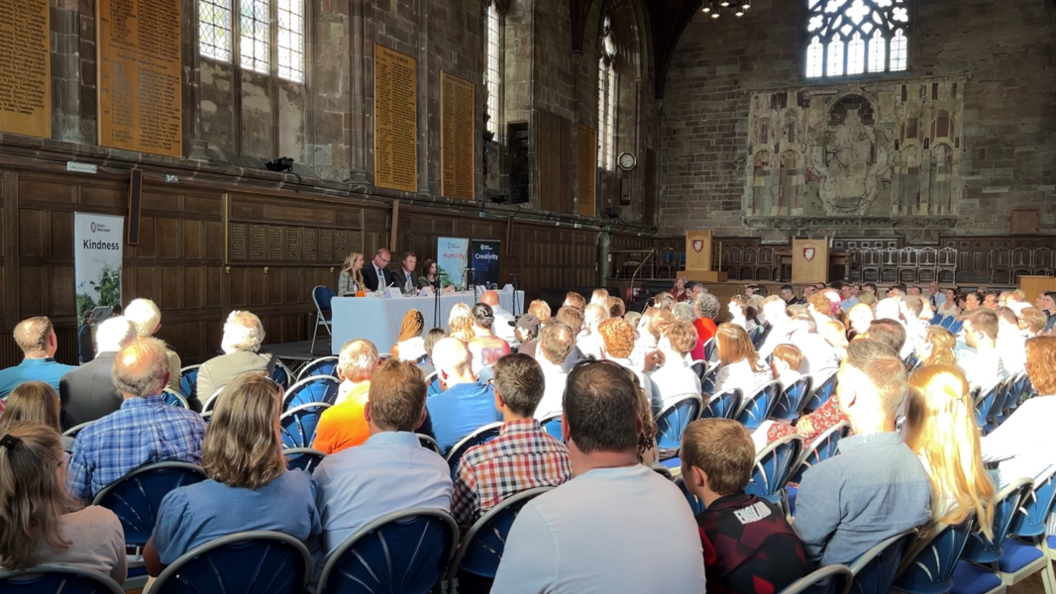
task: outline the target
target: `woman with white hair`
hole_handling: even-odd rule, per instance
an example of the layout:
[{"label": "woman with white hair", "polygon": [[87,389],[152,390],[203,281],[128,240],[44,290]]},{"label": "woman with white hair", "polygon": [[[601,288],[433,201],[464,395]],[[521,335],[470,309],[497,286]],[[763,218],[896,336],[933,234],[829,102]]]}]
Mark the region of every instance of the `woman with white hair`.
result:
[{"label": "woman with white hair", "polygon": [[225,323],[221,347],[225,354],[215,357],[204,363],[199,367],[197,383],[197,399],[204,402],[218,390],[242,374],[252,372],[270,375],[275,365],[275,358],[271,355],[262,355],[257,352],[262,344],[265,334],[261,321],[257,316],[247,311],[232,311]]}]

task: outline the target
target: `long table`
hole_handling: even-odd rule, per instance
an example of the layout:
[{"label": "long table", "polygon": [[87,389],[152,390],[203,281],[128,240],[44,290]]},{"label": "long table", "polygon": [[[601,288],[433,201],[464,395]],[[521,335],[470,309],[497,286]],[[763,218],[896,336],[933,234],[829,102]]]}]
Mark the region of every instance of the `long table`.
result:
[{"label": "long table", "polygon": [[[396,342],[404,315],[413,308],[423,313],[426,329],[439,325],[450,332],[447,320],[451,310],[458,302],[473,306],[479,299],[479,292],[475,295],[471,292],[445,294],[440,296],[440,319],[434,321],[435,297],[378,298],[374,297],[336,297],[331,300],[333,337],[331,342],[333,354],[338,354],[341,348],[348,340],[360,338],[370,340],[382,352],[387,352]],[[504,310],[519,316],[524,307],[524,291],[515,292],[498,292],[500,304]]]}]

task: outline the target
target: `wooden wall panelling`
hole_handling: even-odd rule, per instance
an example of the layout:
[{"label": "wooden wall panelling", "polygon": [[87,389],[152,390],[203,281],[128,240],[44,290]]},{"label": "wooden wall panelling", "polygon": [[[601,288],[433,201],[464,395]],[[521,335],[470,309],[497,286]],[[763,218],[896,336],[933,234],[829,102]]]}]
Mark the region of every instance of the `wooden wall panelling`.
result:
[{"label": "wooden wall panelling", "polygon": [[[18,244],[18,174],[10,171],[5,171],[2,178],[4,199],[3,239],[5,279],[19,279]],[[7,331],[12,331],[17,323],[17,313],[19,309],[19,294],[5,282],[4,287],[4,309],[5,327]],[[2,362],[6,367],[12,359],[6,358]]]}]

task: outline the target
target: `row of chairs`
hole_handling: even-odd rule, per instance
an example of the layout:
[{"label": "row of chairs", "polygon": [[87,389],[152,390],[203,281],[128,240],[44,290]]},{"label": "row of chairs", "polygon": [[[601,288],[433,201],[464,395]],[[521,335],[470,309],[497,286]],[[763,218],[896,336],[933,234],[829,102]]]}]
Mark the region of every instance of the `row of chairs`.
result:
[{"label": "row of chairs", "polygon": [[977,389],[973,394],[973,400],[975,404],[975,416],[977,423],[982,429],[984,433],[988,434],[1007,419],[1023,400],[1033,397],[1036,394],[1032,384],[1025,371],[1003,380],[983,394]]},{"label": "row of chairs", "polygon": [[[308,378],[316,376],[337,376],[338,356],[325,356],[316,359],[305,365],[295,374],[290,368],[280,361],[276,362],[270,378],[287,390]],[[179,393],[185,400],[197,395],[197,381],[199,365],[190,365],[181,368],[181,380]]]}]

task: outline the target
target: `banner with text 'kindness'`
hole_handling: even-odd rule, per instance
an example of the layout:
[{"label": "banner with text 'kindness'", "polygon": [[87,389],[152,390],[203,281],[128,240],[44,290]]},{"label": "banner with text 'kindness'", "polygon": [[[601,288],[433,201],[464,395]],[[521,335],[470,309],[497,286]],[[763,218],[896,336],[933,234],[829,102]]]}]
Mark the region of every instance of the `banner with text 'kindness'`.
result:
[{"label": "banner with text 'kindness'", "polygon": [[124,217],[75,212],[74,233],[75,280],[78,321],[82,319],[84,311],[91,310],[97,307],[112,307],[121,303],[121,286],[123,262]]}]

